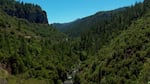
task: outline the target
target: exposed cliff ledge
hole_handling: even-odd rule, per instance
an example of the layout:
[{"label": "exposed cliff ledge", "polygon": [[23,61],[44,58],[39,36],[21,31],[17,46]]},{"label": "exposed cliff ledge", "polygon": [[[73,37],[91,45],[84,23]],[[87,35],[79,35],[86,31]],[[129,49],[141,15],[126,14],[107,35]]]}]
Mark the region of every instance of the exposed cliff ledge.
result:
[{"label": "exposed cliff ledge", "polygon": [[37,5],[26,3],[21,2],[21,3],[14,0],[0,0],[0,8],[8,14],[8,15],[12,16],[16,16],[17,18],[21,18],[26,19],[30,22],[35,23],[42,23],[47,24],[48,22],[47,15],[45,11],[41,9],[41,7]]}]

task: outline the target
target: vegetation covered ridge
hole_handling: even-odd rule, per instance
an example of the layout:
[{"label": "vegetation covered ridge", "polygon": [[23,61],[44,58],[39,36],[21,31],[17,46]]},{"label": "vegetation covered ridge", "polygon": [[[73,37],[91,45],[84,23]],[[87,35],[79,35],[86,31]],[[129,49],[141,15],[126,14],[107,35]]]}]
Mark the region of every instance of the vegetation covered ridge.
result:
[{"label": "vegetation covered ridge", "polygon": [[[150,0],[144,0],[144,2],[138,3],[132,6],[122,8],[118,10],[106,12],[101,12],[96,14],[92,16],[81,19],[76,22],[71,23],[72,27],[69,29],[65,28],[67,32],[63,33],[56,30],[53,25],[46,24],[45,19],[40,21],[37,14],[41,14],[36,11],[43,11],[40,7],[35,5],[23,3],[18,2],[14,0],[0,0],[0,7],[0,84],[2,80],[10,84],[61,84],[65,83],[84,84],[145,84],[149,83],[150,79],[150,73],[149,75],[150,67],[150,47],[149,49],[150,43]],[[30,15],[24,17],[25,13],[26,12]],[[31,11],[26,9],[31,8]],[[102,16],[106,16],[103,19]],[[65,24],[66,26],[71,24]],[[36,20],[39,21],[41,22],[36,22]]]},{"label": "vegetation covered ridge", "polygon": [[145,0],[142,7],[143,13],[141,17],[136,18],[136,20],[132,21],[130,25],[126,28],[123,30],[119,32],[121,33],[111,39],[110,40],[108,44],[99,49],[97,53],[85,61],[83,63],[80,69],[80,72],[77,77],[78,78],[77,83],[82,84],[87,84],[85,83],[92,84],[145,84],[149,83],[150,79],[149,80],[150,74],[148,73],[150,70],[150,58],[149,54],[150,52],[149,48],[150,40],[149,34],[150,30],[150,9],[149,5],[150,1],[149,0]]},{"label": "vegetation covered ridge", "polygon": [[[50,25],[49,24],[41,23],[33,23],[26,19],[22,18],[14,17],[10,15],[5,11],[1,8],[0,9],[0,73],[0,83],[4,80],[5,82],[6,80],[8,84],[48,84],[46,83],[53,84],[59,84],[63,82],[67,77],[67,71],[73,67],[71,66],[75,64],[78,62],[78,58],[76,54],[72,49],[72,47],[71,47],[75,42],[70,41],[65,34],[62,33],[58,31]],[[4,0],[4,2],[7,2],[11,0],[9,0]],[[11,5],[10,7],[7,7],[7,9],[11,9]],[[8,5],[13,3],[9,2],[11,3],[7,3]],[[21,5],[19,6],[23,6],[25,5]]]},{"label": "vegetation covered ridge", "polygon": [[48,24],[48,21],[46,12],[44,10],[43,11],[39,5],[29,4],[31,3],[25,3],[14,0],[0,0],[0,8],[4,11],[9,15],[11,16],[15,16],[19,18],[27,19],[29,21],[33,23],[41,23]]}]

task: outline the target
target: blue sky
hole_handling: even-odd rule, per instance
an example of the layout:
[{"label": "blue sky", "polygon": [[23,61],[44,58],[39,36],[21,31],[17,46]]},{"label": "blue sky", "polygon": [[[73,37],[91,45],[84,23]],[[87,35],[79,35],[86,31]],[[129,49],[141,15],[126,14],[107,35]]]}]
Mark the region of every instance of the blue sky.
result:
[{"label": "blue sky", "polygon": [[110,10],[115,9],[121,7],[133,5],[135,2],[144,1],[142,0],[19,0],[21,1],[37,4],[41,6],[43,10],[44,9],[47,12],[49,23],[64,23],[69,22],[75,20],[79,18],[81,18],[97,13],[95,12]]}]

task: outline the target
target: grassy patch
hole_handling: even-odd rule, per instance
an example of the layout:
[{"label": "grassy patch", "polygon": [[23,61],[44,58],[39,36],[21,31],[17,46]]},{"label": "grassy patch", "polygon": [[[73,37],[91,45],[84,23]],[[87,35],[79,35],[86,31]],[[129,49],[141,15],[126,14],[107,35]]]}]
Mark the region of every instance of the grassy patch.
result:
[{"label": "grassy patch", "polygon": [[0,69],[0,78],[7,78],[8,76],[8,72],[5,70],[1,68]]},{"label": "grassy patch", "polygon": [[25,79],[17,78],[16,76],[12,76],[7,79],[8,80],[8,84],[48,84],[48,81],[43,79],[44,80],[34,79],[36,78]]}]

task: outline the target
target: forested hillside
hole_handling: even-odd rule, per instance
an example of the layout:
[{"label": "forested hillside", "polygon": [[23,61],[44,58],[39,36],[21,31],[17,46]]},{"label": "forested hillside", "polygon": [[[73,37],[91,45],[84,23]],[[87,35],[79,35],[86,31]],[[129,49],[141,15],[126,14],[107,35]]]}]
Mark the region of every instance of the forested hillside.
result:
[{"label": "forested hillside", "polygon": [[[119,25],[128,24],[133,20],[141,16],[143,11],[142,6],[142,4],[140,3],[135,3],[135,6],[125,7],[109,11],[105,11],[99,12],[93,15],[83,18],[77,20],[69,23],[60,24],[58,23],[53,24],[54,27],[72,37],[77,37],[81,35],[83,33],[88,32],[86,31],[94,28],[105,29],[102,27],[107,27],[107,25],[111,20],[112,22],[113,23],[109,25],[113,27],[112,24],[118,24],[113,26],[119,27],[116,25]],[[124,16],[126,15],[126,17],[122,17]],[[109,28],[113,29],[110,27],[109,27]],[[119,23],[122,22],[121,24]],[[129,25],[125,25],[127,26]],[[118,29],[117,27],[116,29]],[[121,29],[120,27],[119,29]],[[100,28],[101,27],[103,28]]]},{"label": "forested hillside", "polygon": [[148,14],[134,22],[132,24],[128,29],[129,30],[124,30],[120,35],[113,39],[111,41],[109,45],[105,46],[98,51],[98,54],[97,54],[90,59],[84,62],[84,63],[80,71],[81,80],[83,84],[87,83],[90,84],[147,84],[149,81],[150,74],[149,73],[150,67],[149,52],[150,54],[149,45],[150,43],[149,38],[150,26],[149,24],[150,20],[149,16],[150,14]]},{"label": "forested hillside", "polygon": [[[127,25],[128,24],[124,22],[122,23],[126,25],[121,30],[119,28],[123,27],[122,26],[121,24],[118,24],[118,26],[114,26],[119,30],[116,34],[117,30],[113,31],[115,32],[109,32],[107,36],[111,35],[109,36],[113,36],[108,39],[109,41],[100,48],[95,55],[91,55],[86,61],[84,61],[79,71],[79,73],[76,77],[75,80],[77,84],[145,84],[149,83],[150,79],[149,80],[150,74],[149,75],[150,67],[150,60],[149,55],[150,51],[149,49],[150,39],[149,35],[150,29],[150,15],[149,0],[145,0],[143,5],[142,3],[140,7],[143,11],[141,16],[135,17],[135,14],[134,16],[134,20],[130,20],[128,21],[132,21]],[[126,16],[122,16],[127,20],[128,20],[127,14],[131,14],[135,12],[131,11],[130,13],[126,13]],[[110,28],[115,28],[112,26],[110,26]],[[92,29],[94,33],[97,32]],[[105,32],[103,35],[107,34],[107,32]],[[90,43],[93,40],[89,40]],[[111,21],[108,25],[112,23]],[[99,44],[101,41],[100,39]],[[112,33],[114,34],[110,34],[110,33]],[[115,25],[116,25],[116,24],[112,24]]]},{"label": "forested hillside", "polygon": [[[150,44],[149,37],[150,19],[149,14],[150,16],[149,0],[145,0],[144,3],[137,3],[133,6],[127,7],[120,11],[119,11],[113,15],[112,13],[108,18],[104,20],[100,18],[101,19],[94,18],[93,20],[89,19],[92,17],[96,17],[96,15],[94,15],[90,17],[85,18],[89,20],[85,20],[84,18],[79,20],[71,23],[61,24],[58,25],[58,28],[64,27],[65,29],[65,26],[71,29],[66,30],[68,29],[64,30],[70,36],[77,36],[73,34],[75,33],[73,32],[78,33],[79,37],[81,36],[79,44],[79,49],[84,52],[84,56],[83,56],[79,59],[82,60],[82,64],[79,70],[79,71],[78,75],[76,75],[74,80],[76,84],[146,84],[150,81],[149,77],[150,77],[149,73],[148,73],[150,69],[148,68],[150,67],[149,60],[149,42]],[[78,22],[78,24],[75,24],[75,22]],[[84,22],[80,22],[78,21],[82,21]],[[92,24],[95,23],[94,25]],[[88,26],[85,25],[87,24]]]},{"label": "forested hillside", "polygon": [[[121,31],[126,30],[131,25],[132,21],[136,21],[139,18],[143,16],[144,12],[143,4],[141,3],[137,3],[133,6],[132,6],[120,9],[114,11],[115,13],[108,17],[110,18],[104,20],[100,18],[100,19],[95,18],[92,20],[91,21],[91,17],[97,17],[97,15],[92,16],[90,17],[86,17],[87,20],[83,20],[80,24],[79,22],[80,25],[76,25],[80,27],[75,27],[73,31],[67,30],[71,32],[69,32],[70,34],[68,34],[67,32],[66,34],[70,36],[71,35],[72,38],[72,34],[74,38],[74,34],[73,32],[77,33],[79,30],[80,32],[79,36],[76,36],[80,38],[79,49],[79,50],[86,51],[87,54],[95,54],[102,46],[106,45],[114,38],[120,34],[121,34]],[[83,24],[87,24],[89,26],[85,27],[84,27],[85,25]],[[84,29],[83,33],[82,30],[82,29]],[[112,13],[114,12],[109,12]]]},{"label": "forested hillside", "polygon": [[[43,11],[40,6],[27,3],[19,2],[12,0],[1,0],[0,3],[0,83],[9,84],[66,84],[66,82],[77,84],[145,84],[149,83],[150,79],[150,56],[149,58],[150,52],[150,0],[146,0],[142,3],[136,3],[135,5],[114,10],[110,11],[99,12],[94,15],[69,23],[61,24],[53,24],[51,25],[47,24],[47,19],[46,12]],[[57,31],[60,27],[63,32]],[[57,29],[53,27],[58,27]]]},{"label": "forested hillside", "polygon": [[[71,69],[77,62],[78,64],[79,59],[72,49],[72,47],[71,47],[74,43],[75,42],[69,40],[66,36],[66,35],[60,32],[59,32],[54,28],[51,25],[43,23],[38,24],[38,22],[34,23],[31,23],[33,22],[28,20],[32,18],[30,17],[23,19],[24,18],[12,17],[13,16],[8,14],[8,11],[6,11],[2,8],[0,8],[0,83],[2,83],[2,80],[6,80],[9,84],[48,84],[46,83],[53,84],[61,84],[67,77],[67,71]],[[7,10],[11,10],[12,6],[11,8],[12,0],[7,0],[0,0],[7,4]],[[12,1],[20,6],[20,7],[24,7],[25,5],[21,3],[16,2]],[[11,11],[11,13],[15,13],[21,15],[23,15],[15,11]],[[1,7],[5,6],[5,3],[4,5],[0,4]],[[31,11],[25,8],[24,10],[26,10]],[[31,15],[32,17],[32,12]]]},{"label": "forested hillside", "polygon": [[102,11],[90,16],[84,18],[78,19],[72,22],[68,23],[61,23],[63,24],[59,23],[55,23],[52,25],[58,29],[58,30],[63,32],[72,37],[77,37],[81,35],[81,34],[85,32],[91,28],[95,27],[96,26],[102,22],[107,21],[105,20],[110,20],[112,16],[118,13],[119,12],[126,10],[127,7],[123,7],[125,8],[120,8],[115,10],[109,11]]}]

